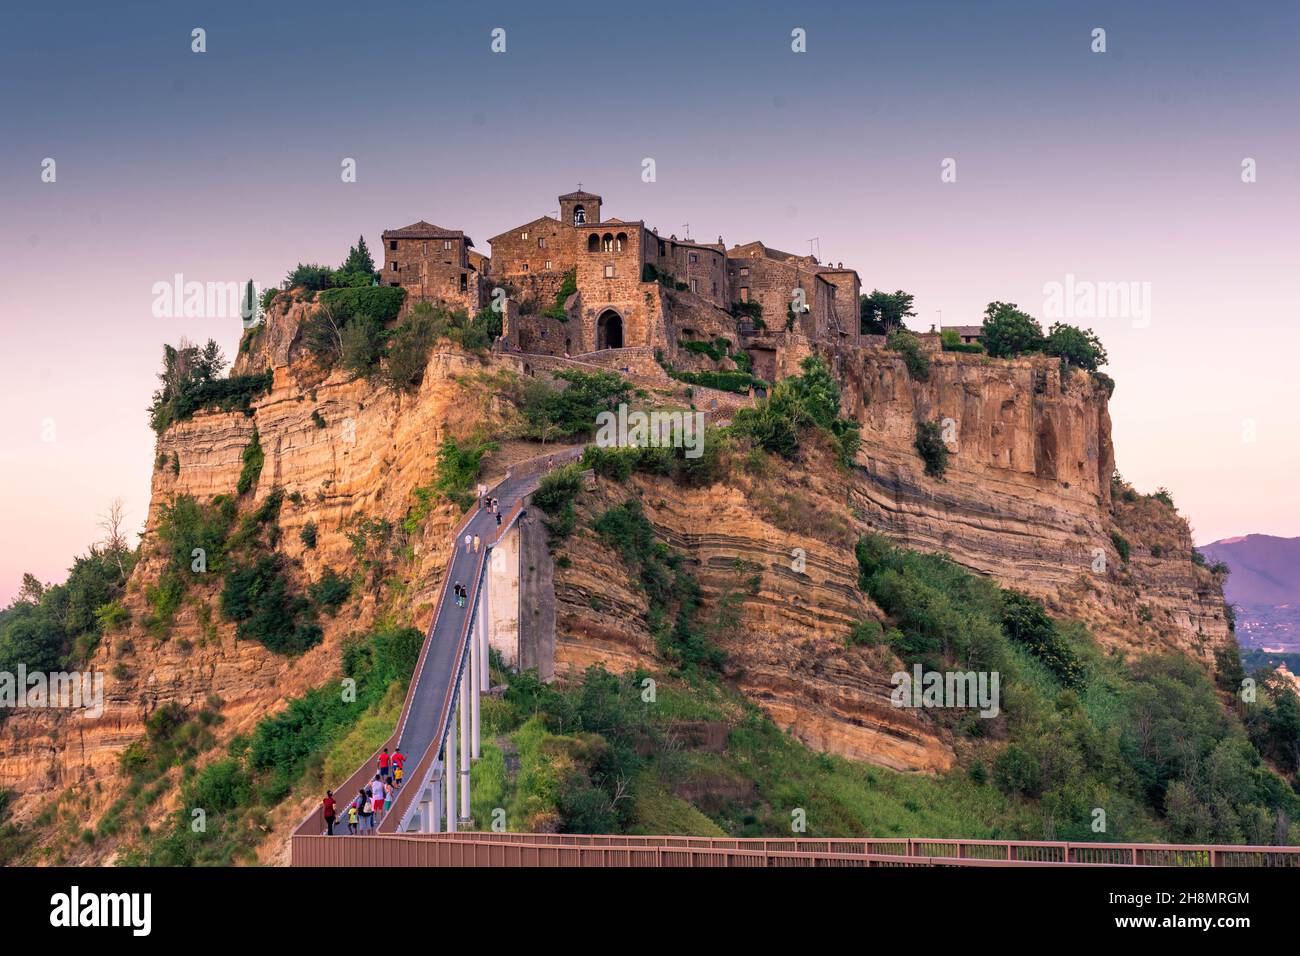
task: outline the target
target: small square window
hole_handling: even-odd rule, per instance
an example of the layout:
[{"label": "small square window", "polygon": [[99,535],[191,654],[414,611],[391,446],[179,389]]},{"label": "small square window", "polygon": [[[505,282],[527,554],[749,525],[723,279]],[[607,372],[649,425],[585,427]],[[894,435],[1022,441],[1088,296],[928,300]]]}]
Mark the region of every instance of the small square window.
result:
[{"label": "small square window", "polygon": [[689,253],[689,262],[692,264],[696,264],[698,261],[698,256],[694,253]]},{"label": "small square window", "polygon": [[394,251],[398,249],[398,244],[397,240],[389,240],[389,249]]},{"label": "small square window", "polygon": [[615,276],[615,267],[612,265],[606,265],[604,268],[604,278],[611,278]]},{"label": "small square window", "polygon": [[529,264],[526,262],[522,264],[522,271],[524,272],[528,272],[529,270]]}]

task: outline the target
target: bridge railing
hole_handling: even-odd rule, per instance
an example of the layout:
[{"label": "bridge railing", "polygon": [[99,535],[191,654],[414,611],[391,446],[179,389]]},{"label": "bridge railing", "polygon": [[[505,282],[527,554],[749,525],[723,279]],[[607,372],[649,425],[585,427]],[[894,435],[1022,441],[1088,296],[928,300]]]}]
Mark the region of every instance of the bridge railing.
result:
[{"label": "bridge railing", "polygon": [[[875,865],[1045,866],[1159,866],[1204,867],[1245,866],[1300,867],[1300,847],[1093,843],[1089,842],[969,840],[930,838],[718,838],[708,837],[460,832],[424,835],[444,843],[509,846],[661,850],[655,865],[706,865],[710,854],[730,852],[766,855],[771,862],[754,864],[749,856],[729,865],[859,865],[842,861],[869,857]],[[370,851],[361,852],[353,863],[306,865],[369,865]],[[323,851],[294,844],[294,860],[297,865],[300,853],[315,854]],[[793,858],[840,862],[795,863]]]}]

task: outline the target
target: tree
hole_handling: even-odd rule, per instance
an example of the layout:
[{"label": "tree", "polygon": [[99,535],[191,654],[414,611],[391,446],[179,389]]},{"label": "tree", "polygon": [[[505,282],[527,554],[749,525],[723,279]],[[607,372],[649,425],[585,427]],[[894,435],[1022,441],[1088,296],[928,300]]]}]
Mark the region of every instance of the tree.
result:
[{"label": "tree", "polygon": [[1094,372],[1108,361],[1106,351],[1092,329],[1084,330],[1064,323],[1054,323],[1045,339],[1044,348],[1046,354],[1060,358],[1065,366],[1071,366]]},{"label": "tree", "polygon": [[123,530],[124,516],[124,501],[121,497],[113,499],[107,511],[101,516],[99,527],[106,533],[102,543],[106,554],[116,563],[123,578],[126,578],[126,563],[125,558],[129,551],[126,534]]},{"label": "tree", "polygon": [[342,357],[344,349],[343,335],[345,324],[344,318],[328,303],[322,303],[307,321],[303,323],[302,340],[307,349],[311,351],[324,366],[331,367]]},{"label": "tree", "polygon": [[348,256],[338,271],[342,273],[363,273],[369,276],[373,276],[375,269],[374,262],[365,241],[364,236],[360,236],[357,245],[350,247]]},{"label": "tree", "polygon": [[988,355],[998,358],[1009,358],[1042,350],[1044,339],[1040,324],[1030,315],[1020,310],[1015,304],[994,301],[986,307],[982,331],[982,340]]},{"label": "tree", "polygon": [[886,334],[895,329],[903,327],[905,317],[914,317],[916,313],[913,308],[914,296],[901,290],[890,293],[874,290],[869,295],[860,295],[860,310],[861,332],[865,334]]}]

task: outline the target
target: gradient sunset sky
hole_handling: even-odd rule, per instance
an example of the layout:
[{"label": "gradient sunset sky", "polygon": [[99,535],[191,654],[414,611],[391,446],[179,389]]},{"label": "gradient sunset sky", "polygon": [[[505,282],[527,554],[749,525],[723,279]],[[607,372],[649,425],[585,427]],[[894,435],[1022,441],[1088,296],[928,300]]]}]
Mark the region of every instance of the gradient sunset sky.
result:
[{"label": "gradient sunset sky", "polygon": [[[977,324],[989,300],[1010,301],[1043,318],[1046,282],[1149,282],[1150,323],[1119,316],[1088,321],[1109,348],[1117,467],[1143,492],[1167,485],[1201,542],[1251,531],[1300,536],[1300,368],[1300,5],[1280,2],[612,3],[73,3],[8,7],[0,31],[0,362],[0,604],[13,597],[25,569],[54,582],[98,534],[97,516],[120,495],[134,529],[145,519],[155,447],[146,414],[164,342],[216,338],[233,357],[241,330],[237,320],[154,318],[152,286],[181,272],[188,280],[277,282],[299,261],[338,264],[360,233],[378,253],[380,231],[421,219],[467,231],[486,254],[488,237],[558,208],[554,197],[581,184],[605,197],[604,213],[702,240],[753,241],[803,253],[817,236],[822,259],[856,266],[865,287],[914,292],[919,315],[910,325]],[[793,28],[807,30],[807,54],[790,51]],[[206,29],[207,53],[191,53],[192,28]],[[506,29],[507,53],[491,53],[490,32]],[[340,181],[343,158],[356,158],[357,183]],[[940,182],[940,163],[955,158],[957,182]],[[643,158],[656,160],[657,182],[641,182]],[[1256,160],[1257,182],[1242,183],[1242,159]],[[1096,27],[1106,29],[1107,53],[1090,51]],[[44,158],[57,161],[57,182],[41,182]]]}]

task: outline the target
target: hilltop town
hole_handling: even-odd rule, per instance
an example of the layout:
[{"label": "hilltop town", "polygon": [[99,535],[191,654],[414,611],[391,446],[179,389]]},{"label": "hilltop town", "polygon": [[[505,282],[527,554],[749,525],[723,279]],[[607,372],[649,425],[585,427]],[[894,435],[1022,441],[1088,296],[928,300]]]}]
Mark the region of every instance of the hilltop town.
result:
[{"label": "hilltop town", "polygon": [[862,343],[859,316],[860,276],[854,268],[822,263],[813,255],[795,255],[756,241],[731,246],[662,236],[643,221],[603,216],[601,196],[580,189],[558,197],[559,218],[544,215],[490,238],[491,257],[479,253],[468,233],[422,221],[383,232],[382,284],[405,289],[409,302],[438,302],[474,313],[491,305],[497,288],[504,291],[501,345],[507,350],[579,359],[616,349],[646,350],[678,368],[691,369],[722,339],[730,360],[722,367],[750,371],[757,380],[770,382],[797,373],[800,361],[821,347],[834,350]]}]

